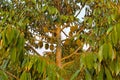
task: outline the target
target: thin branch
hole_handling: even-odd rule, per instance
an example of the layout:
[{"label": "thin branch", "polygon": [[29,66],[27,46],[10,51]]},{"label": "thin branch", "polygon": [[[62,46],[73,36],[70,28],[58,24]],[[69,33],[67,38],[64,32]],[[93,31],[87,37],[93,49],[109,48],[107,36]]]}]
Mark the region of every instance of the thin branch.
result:
[{"label": "thin branch", "polygon": [[[76,37],[78,34],[79,36],[81,31],[82,32],[85,28],[86,27],[82,27],[76,34],[72,36],[67,38],[68,39],[70,39]],[[62,42],[66,40],[65,38],[63,41],[62,39]]]},{"label": "thin branch", "polygon": [[84,3],[77,14],[76,14],[75,18],[76,17],[80,14],[82,9],[84,8],[85,4],[86,3]]},{"label": "thin branch", "polygon": [[39,56],[41,56],[40,53],[35,50],[33,46],[27,43],[25,44],[32,50]]},{"label": "thin branch", "polygon": [[70,55],[63,58],[62,57],[62,61],[71,57],[75,54],[77,53],[77,52],[81,47],[82,46],[79,47],[71,54]]},{"label": "thin branch", "polygon": [[63,68],[69,64],[73,63],[74,61],[75,60],[68,62],[62,65],[62,69]]},{"label": "thin branch", "polygon": [[65,33],[62,29],[63,34],[64,33],[66,37],[70,37]]},{"label": "thin branch", "polygon": [[75,17],[76,17],[80,14],[82,9],[84,8],[82,7],[76,15]]},{"label": "thin branch", "polygon": [[14,78],[17,80],[21,80],[20,79],[11,73],[7,71],[5,71],[5,73]]}]

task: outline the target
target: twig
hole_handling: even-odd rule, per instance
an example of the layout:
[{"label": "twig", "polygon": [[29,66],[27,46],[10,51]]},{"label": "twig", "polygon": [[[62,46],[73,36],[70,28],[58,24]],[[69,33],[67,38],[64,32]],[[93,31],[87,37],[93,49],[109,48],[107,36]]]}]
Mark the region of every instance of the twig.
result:
[{"label": "twig", "polygon": [[86,3],[84,3],[77,14],[76,15],[75,17],[77,17],[80,13],[83,8],[84,8],[85,4]]},{"label": "twig", "polygon": [[[67,38],[68,39],[70,39],[76,37],[78,34],[79,36],[81,31],[82,32],[85,28],[86,27],[82,27],[76,34],[72,36]],[[66,40],[65,38],[63,41],[62,39],[62,42]]]},{"label": "twig", "polygon": [[27,43],[25,43],[28,47],[34,51],[37,55],[42,57],[34,48],[33,46]]},{"label": "twig", "polygon": [[20,79],[11,73],[7,71],[5,71],[5,73],[14,78],[17,80],[21,80]]},{"label": "twig", "polygon": [[62,57],[62,61],[71,57],[75,54],[77,53],[77,52],[81,47],[82,46],[79,47],[71,54],[70,55],[63,58]]},{"label": "twig", "polygon": [[74,61],[75,60],[68,62],[62,65],[62,69],[63,68],[69,64],[73,63]]},{"label": "twig", "polygon": [[83,8],[83,6],[76,15],[75,17],[77,17],[80,13]]},{"label": "twig", "polygon": [[64,33],[66,37],[70,37],[65,33],[62,29],[63,34]]}]

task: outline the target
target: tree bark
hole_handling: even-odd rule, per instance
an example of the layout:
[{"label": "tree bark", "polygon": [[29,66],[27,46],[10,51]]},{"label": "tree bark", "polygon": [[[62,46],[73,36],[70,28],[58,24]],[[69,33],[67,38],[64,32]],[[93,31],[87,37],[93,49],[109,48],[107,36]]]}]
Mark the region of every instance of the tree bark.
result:
[{"label": "tree bark", "polygon": [[57,43],[56,54],[56,65],[60,68],[62,68],[61,57],[62,52],[61,47],[61,30],[60,26],[58,26],[56,32],[57,36],[56,34],[57,39]]}]

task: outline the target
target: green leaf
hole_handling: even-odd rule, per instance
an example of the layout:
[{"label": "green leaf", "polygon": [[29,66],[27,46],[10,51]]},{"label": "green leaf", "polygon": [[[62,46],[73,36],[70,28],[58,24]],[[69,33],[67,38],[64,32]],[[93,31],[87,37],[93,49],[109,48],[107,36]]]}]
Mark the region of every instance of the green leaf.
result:
[{"label": "green leaf", "polygon": [[98,55],[98,59],[100,63],[103,59],[103,45],[102,45],[99,50]]},{"label": "green leaf", "polygon": [[117,20],[115,20],[116,18],[116,14],[112,14],[111,17],[112,20],[115,21]]},{"label": "green leaf", "polygon": [[42,61],[41,62],[41,70],[43,73],[46,66],[46,62],[44,60]]},{"label": "green leaf", "polygon": [[17,51],[15,46],[14,48],[12,48],[10,52],[11,58],[11,59],[14,63],[16,61],[16,57],[17,53],[16,55]]},{"label": "green leaf", "polygon": [[111,34],[111,39],[114,45],[116,45],[118,40],[117,31],[116,30],[116,26],[114,26],[114,28]]},{"label": "green leaf", "polygon": [[16,43],[18,50],[19,48],[19,55],[21,53],[24,47],[25,40],[24,37],[24,33],[21,33],[18,38],[17,43],[17,45]]},{"label": "green leaf", "polygon": [[24,71],[20,77],[20,80],[28,80],[27,77],[27,73]]},{"label": "green leaf", "polygon": [[111,43],[108,43],[108,47],[109,51],[108,50],[109,59],[113,60],[115,56],[114,50],[113,49]]},{"label": "green leaf", "polygon": [[107,42],[109,43],[104,43],[100,48],[98,54],[98,58],[100,63],[104,57],[105,61],[107,59],[111,59],[111,60],[115,59],[116,55],[112,47],[111,43]]},{"label": "green leaf", "polygon": [[117,35],[120,42],[120,24],[119,22],[116,26]]},{"label": "green leaf", "polygon": [[41,11],[44,12],[47,10],[48,6],[43,6]]},{"label": "green leaf", "polygon": [[36,4],[36,0],[30,0],[35,4]]},{"label": "green leaf", "polygon": [[37,69],[38,73],[42,73],[41,67],[41,63],[39,62],[37,65]]},{"label": "green leaf", "polygon": [[106,33],[108,35],[113,29],[113,27],[109,27],[109,28]]},{"label": "green leaf", "polygon": [[74,21],[74,19],[75,19],[73,15],[71,16],[69,16],[70,21]]},{"label": "green leaf", "polygon": [[8,42],[8,44],[12,42],[12,41],[15,36],[14,37],[14,32],[12,28],[11,29],[9,25],[8,28],[6,30],[6,38]]},{"label": "green leaf", "polygon": [[8,77],[4,71],[0,70],[0,80],[8,80]]},{"label": "green leaf", "polygon": [[27,76],[26,74],[27,77],[27,80],[32,80],[30,72],[27,72]]},{"label": "green leaf", "polygon": [[120,62],[119,64],[120,60],[120,59],[117,59],[117,63],[116,61],[114,64],[115,67],[114,67],[116,75],[118,75],[120,72]]},{"label": "green leaf", "polygon": [[70,80],[75,80],[75,79],[78,75],[80,72],[80,70],[77,70],[72,76]]},{"label": "green leaf", "polygon": [[94,66],[95,61],[96,63],[97,58],[94,53],[87,53],[85,59],[85,66],[86,64],[88,69],[92,69]]},{"label": "green leaf", "polygon": [[1,66],[2,69],[6,69],[6,67],[7,67],[9,63],[9,58],[8,60],[4,60],[2,65]]},{"label": "green leaf", "polygon": [[8,42],[6,37],[5,34],[6,34],[5,29],[2,33],[2,42],[3,42],[2,46],[7,47],[8,46]]},{"label": "green leaf", "polygon": [[84,65],[86,68],[85,61],[85,54],[82,54],[80,58],[80,71]]},{"label": "green leaf", "polygon": [[88,70],[86,70],[85,76],[85,80],[92,80],[91,76]]},{"label": "green leaf", "polygon": [[105,72],[107,79],[108,80],[113,80],[112,77],[112,76],[109,70],[105,67]]},{"label": "green leaf", "polygon": [[104,72],[102,67],[99,73],[98,72],[97,80],[103,80],[103,76]]},{"label": "green leaf", "polygon": [[103,45],[103,49],[102,54],[103,52],[103,57],[106,61],[108,59],[109,55],[108,56],[109,52],[109,47],[107,43],[104,43]]},{"label": "green leaf", "polygon": [[115,70],[116,66],[115,68],[116,64],[115,66],[116,62],[117,61],[111,61],[109,64],[109,68],[112,74],[114,74]]},{"label": "green leaf", "polygon": [[58,12],[58,11],[55,7],[51,6],[49,6],[48,9],[49,14],[54,15],[52,14],[57,14]]},{"label": "green leaf", "polygon": [[35,62],[36,64],[37,58],[38,57],[33,56],[35,57],[32,57],[28,65],[27,66],[27,70],[29,71],[32,67],[34,64]]},{"label": "green leaf", "polygon": [[60,17],[62,21],[63,20],[65,23],[69,18],[69,17],[65,15],[61,15]]}]

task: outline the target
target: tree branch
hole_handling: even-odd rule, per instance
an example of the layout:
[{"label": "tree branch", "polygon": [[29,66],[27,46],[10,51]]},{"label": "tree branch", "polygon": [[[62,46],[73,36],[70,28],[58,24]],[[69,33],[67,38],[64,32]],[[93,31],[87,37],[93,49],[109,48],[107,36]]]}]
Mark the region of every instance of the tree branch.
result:
[{"label": "tree branch", "polygon": [[86,1],[84,3],[77,14],[76,15],[75,17],[77,17],[80,13],[83,8],[84,8]]},{"label": "tree branch", "polygon": [[5,71],[5,73],[14,78],[17,80],[21,80],[20,79],[11,73],[7,71]]},{"label": "tree branch", "polygon": [[62,29],[63,34],[64,33],[66,37],[70,37],[65,33]]},{"label": "tree branch", "polygon": [[[86,28],[81,26],[80,30],[74,35],[70,37],[66,38],[69,39],[76,37],[78,35],[80,35],[80,31],[81,32]],[[62,39],[62,42],[66,40],[65,38],[63,41]]]},{"label": "tree branch", "polygon": [[70,55],[63,58],[62,58],[61,62],[62,61],[71,57],[75,54],[77,53],[77,52],[81,47],[82,46],[79,47],[71,54]]},{"label": "tree branch", "polygon": [[28,43],[25,43],[27,46],[39,56],[42,57],[40,54],[41,53],[39,53],[35,50],[33,46]]},{"label": "tree branch", "polygon": [[62,69],[63,68],[69,64],[73,63],[74,61],[75,60],[68,62],[62,65]]}]

